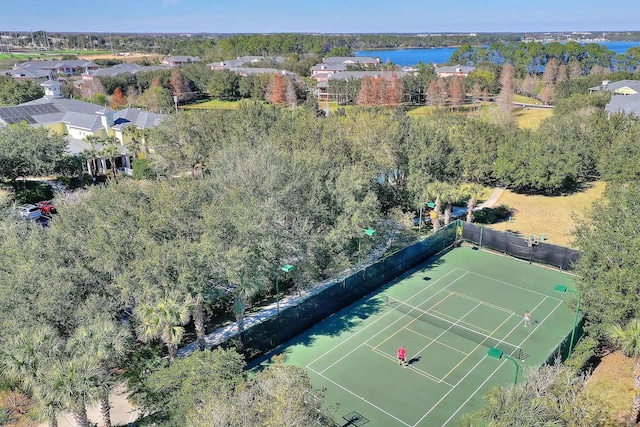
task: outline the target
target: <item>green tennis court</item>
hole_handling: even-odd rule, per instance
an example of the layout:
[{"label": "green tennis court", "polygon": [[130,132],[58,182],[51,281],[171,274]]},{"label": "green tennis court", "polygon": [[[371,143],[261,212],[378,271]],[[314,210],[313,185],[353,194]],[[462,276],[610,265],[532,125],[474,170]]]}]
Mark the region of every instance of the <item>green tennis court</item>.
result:
[{"label": "green tennis court", "polygon": [[[339,426],[455,426],[461,415],[481,407],[483,393],[493,385],[513,383],[515,372],[513,359],[517,357],[520,370],[543,364],[572,330],[574,312],[564,303],[571,295],[554,292],[554,285],[562,284],[573,290],[571,276],[562,272],[530,264],[508,257],[462,246],[430,260],[400,278],[327,319],[274,351],[287,355],[287,363],[306,368],[315,387],[325,389],[325,402]],[[406,347],[408,364],[406,368],[399,366],[396,351],[401,346]],[[496,347],[513,358],[495,359],[487,356],[490,347]],[[525,327],[522,315],[528,311],[532,314],[531,326]]]}]

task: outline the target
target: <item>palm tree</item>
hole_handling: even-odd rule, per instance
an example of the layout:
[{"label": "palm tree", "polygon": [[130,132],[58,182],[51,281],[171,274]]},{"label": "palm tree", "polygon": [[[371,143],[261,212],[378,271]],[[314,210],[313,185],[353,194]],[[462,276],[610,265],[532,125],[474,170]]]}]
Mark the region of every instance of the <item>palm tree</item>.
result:
[{"label": "palm tree", "polygon": [[174,359],[176,355],[178,346],[184,334],[184,326],[189,320],[192,302],[191,297],[183,298],[177,291],[172,291],[152,303],[144,303],[136,307],[133,311],[139,322],[136,328],[137,334],[142,341],[147,342],[160,338],[167,347],[170,361]]},{"label": "palm tree", "polygon": [[42,396],[39,392],[44,382],[43,372],[47,370],[54,360],[61,356],[62,348],[62,341],[54,330],[46,325],[32,331],[23,331],[17,335],[12,336],[4,345],[0,354],[0,371],[3,377],[13,382],[18,383],[25,392],[30,393],[39,404],[42,416],[48,420],[50,427],[57,427],[57,416],[62,410],[62,406],[58,400]]},{"label": "palm tree", "polygon": [[88,403],[97,400],[100,391],[98,386],[99,382],[100,368],[96,361],[86,357],[65,357],[54,361],[43,374],[43,380],[39,387],[38,394],[48,401],[60,402],[68,410],[72,412],[79,427],[90,427],[86,407]]},{"label": "palm tree", "polygon": [[113,373],[115,366],[126,354],[130,335],[127,330],[110,319],[97,318],[92,323],[78,328],[71,337],[68,343],[68,348],[71,354],[82,357],[87,357],[97,362],[99,366],[98,380],[99,384],[98,390],[101,412],[105,427],[111,427],[109,394],[116,383]]},{"label": "palm tree", "polygon": [[612,344],[622,351],[626,355],[634,359],[634,387],[635,391],[632,406],[632,410],[630,418],[632,425],[635,425],[640,414],[640,319],[633,319],[624,327],[619,324],[613,325],[608,332],[608,336]]},{"label": "palm tree", "polygon": [[88,135],[83,138],[85,142],[89,143],[92,147],[83,151],[83,152],[88,159],[92,161],[92,176],[96,177],[97,171],[97,165],[96,161],[100,156],[100,154],[96,147],[97,144],[101,142],[100,138],[94,135]]},{"label": "palm tree", "polygon": [[108,156],[110,160],[112,172],[114,179],[116,178],[116,167],[115,160],[116,156],[120,153],[119,150],[120,141],[116,137],[112,136],[109,136],[103,139],[103,147],[102,154]]},{"label": "palm tree", "polygon": [[[427,199],[435,199],[434,215],[432,215],[432,219],[433,231],[436,231],[440,229],[440,215],[442,211],[442,206],[443,200],[447,201],[451,198],[448,196],[452,193],[451,184],[439,181],[435,181],[428,184],[424,189],[424,197]],[[451,211],[449,210],[449,216]]]},{"label": "palm tree", "polygon": [[473,183],[466,183],[460,186],[460,191],[461,195],[465,197],[469,197],[467,204],[467,208],[466,223],[472,223],[474,218],[473,212],[476,207],[477,203],[477,197],[481,195],[483,190],[481,186],[477,184]]},{"label": "palm tree", "polygon": [[132,147],[131,150],[136,158],[139,152],[143,152],[145,155],[148,154],[148,149],[146,144],[146,140],[149,132],[148,129],[143,129],[139,128],[135,125],[131,125],[124,128],[123,134],[126,136],[131,136],[132,142],[127,145]]}]

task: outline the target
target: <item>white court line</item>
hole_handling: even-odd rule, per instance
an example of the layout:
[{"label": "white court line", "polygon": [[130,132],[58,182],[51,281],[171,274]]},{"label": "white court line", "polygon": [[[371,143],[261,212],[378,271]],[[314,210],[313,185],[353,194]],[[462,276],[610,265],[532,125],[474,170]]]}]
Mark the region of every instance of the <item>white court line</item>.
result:
[{"label": "white court line", "polygon": [[408,427],[412,427],[411,425],[401,420],[395,416],[374,404],[350,390],[345,387],[322,374],[307,366],[307,368],[323,378],[328,381],[341,388],[352,395],[368,404],[389,416]]},{"label": "white court line", "polygon": [[[438,384],[442,383],[448,385],[449,387],[453,387],[453,385],[427,372],[409,365],[406,365],[409,369],[429,379]],[[380,355],[392,361],[397,365],[397,360],[380,350],[374,347],[369,344],[367,344],[375,353]]]},{"label": "white court line", "polygon": [[[471,368],[454,386],[451,390],[450,390],[437,402],[433,405],[431,409],[420,418],[413,426],[414,427],[415,427],[425,418],[429,415],[431,411],[443,401],[457,386],[461,384],[463,380],[475,370],[479,364],[483,362],[486,358],[487,357],[484,357],[478,361],[478,363]],[[524,343],[529,336],[533,333],[542,322],[541,322],[531,332],[521,343],[520,346]],[[520,325],[519,321],[518,323],[510,332],[503,338],[507,338],[514,330],[520,326]],[[532,311],[532,312],[538,307],[545,301],[547,297],[545,295],[545,298],[541,301],[536,306]],[[447,422],[460,410],[462,406],[458,408],[458,409],[455,414],[451,416]],[[479,388],[473,393],[472,397],[477,392]],[[486,379],[483,383],[480,387],[485,383],[486,383]],[[498,369],[496,369],[495,373]],[[491,377],[493,374],[492,372]],[[469,400],[468,398],[467,401]]]},{"label": "white court line", "polygon": [[[479,385],[477,389],[473,392],[445,422],[442,426],[444,427],[462,408],[484,385],[502,366],[506,362],[506,358],[487,378],[484,382]],[[522,346],[524,343],[535,331],[560,305],[562,305],[563,301],[560,301],[554,308],[544,319],[539,322],[525,338],[521,342],[520,346]]]},{"label": "white court line", "polygon": [[481,302],[486,306],[497,310],[502,311],[508,314],[514,314],[516,313],[512,310],[493,304],[489,303],[485,301],[465,294],[454,291],[450,291],[446,291],[449,292],[454,295],[457,296],[476,302]]},{"label": "white court line", "polygon": [[[333,351],[340,346],[349,341],[354,337],[368,328],[392,312],[393,311],[389,310],[378,318],[359,330],[351,336],[342,341],[338,344],[312,361],[305,366],[308,367],[317,361]],[[455,268],[438,279],[437,279],[421,290],[414,295],[414,297],[425,291],[429,289],[429,288],[455,271]],[[442,291],[438,291],[434,296],[438,294],[438,293]]]},{"label": "white court line", "polygon": [[553,299],[557,301],[563,301],[562,299],[554,297],[552,297],[543,293],[535,291],[503,281],[487,276],[469,271],[462,269],[460,270],[462,270],[475,275],[494,281],[500,283],[516,288],[523,290],[543,296],[547,298]]},{"label": "white court line", "polygon": [[[367,343],[372,339],[376,337],[394,325],[409,314],[404,314],[400,318],[390,324],[376,333],[376,334],[369,338],[346,354],[327,367],[321,371],[323,373],[344,359]],[[425,302],[428,301],[438,295],[449,286],[453,284],[466,275],[467,273],[464,274],[447,285],[444,289],[440,290],[435,294],[428,298]],[[426,289],[422,289],[418,294],[424,291]],[[385,315],[394,311],[390,310]],[[351,338],[350,336],[347,340]]]},{"label": "white court line", "polygon": [[429,347],[432,343],[437,341],[443,335],[448,332],[456,334],[454,332],[450,332],[450,329],[454,326],[461,320],[482,304],[478,303],[476,306],[471,309],[464,315],[454,323],[451,324],[451,326],[438,335],[434,340],[429,343],[414,355],[414,359],[417,356]]}]

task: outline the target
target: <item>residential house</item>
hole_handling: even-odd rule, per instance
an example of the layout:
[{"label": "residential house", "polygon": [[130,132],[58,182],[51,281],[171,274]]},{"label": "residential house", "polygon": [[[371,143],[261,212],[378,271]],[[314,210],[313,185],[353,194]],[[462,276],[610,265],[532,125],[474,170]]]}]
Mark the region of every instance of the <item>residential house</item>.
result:
[{"label": "residential house", "polygon": [[456,65],[452,66],[439,66],[434,64],[434,68],[436,73],[438,77],[444,77],[459,76],[466,77],[475,70],[475,67],[469,66]]},{"label": "residential house", "polygon": [[144,72],[160,70],[165,70],[168,68],[161,66],[143,66],[133,63],[125,63],[121,64],[118,64],[111,67],[94,70],[88,70],[84,73],[82,75],[83,80],[91,80],[95,77],[114,77],[121,74],[129,74],[134,75],[140,72]]},{"label": "residential house", "polygon": [[330,57],[324,59],[322,63],[314,65],[311,69],[311,76],[319,82],[326,82],[329,78],[331,76],[338,73],[346,71],[349,66],[354,66],[359,65],[369,67],[379,66],[380,62],[378,58],[366,57]]},{"label": "residential house", "polygon": [[32,61],[16,64],[13,68],[14,70],[27,71],[43,70],[52,72],[55,74],[68,76],[76,74],[81,71],[92,70],[96,70],[101,67],[91,61],[79,60],[61,60],[59,61]]},{"label": "residential house", "polygon": [[634,114],[640,117],[640,81],[634,80],[623,80],[615,82],[604,80],[601,85],[589,88],[589,92],[606,91],[613,92],[609,103],[605,106],[605,110],[610,115],[617,112],[621,112],[627,114]]},{"label": "residential house", "polygon": [[207,64],[211,70],[216,70],[218,71],[231,68],[241,67],[247,64],[254,64],[265,60],[265,56],[242,56],[232,60],[228,60]]},{"label": "residential house", "polygon": [[41,83],[51,79],[55,79],[55,73],[50,70],[45,70],[35,69],[31,70],[25,69],[20,70],[12,69],[6,70],[0,70],[0,75],[6,75],[11,77],[17,81],[22,81],[29,80]]},{"label": "residential house", "polygon": [[[132,154],[125,145],[131,142],[131,137],[125,135],[125,128],[134,125],[143,130],[158,126],[165,115],[151,113],[134,108],[129,108],[117,111],[82,101],[64,98],[60,91],[61,83],[51,80],[41,84],[45,90],[45,97],[12,107],[0,107],[0,125],[5,125],[25,122],[32,126],[42,126],[67,136],[68,145],[67,152],[71,154],[79,154],[93,148],[99,151],[103,148],[101,144],[92,147],[86,138],[92,136],[100,137],[115,136],[119,142],[119,155],[116,159],[116,167],[127,173],[132,173],[131,166]],[[97,160],[97,171],[93,171],[93,161],[87,161],[87,168],[89,173],[99,172],[106,173],[111,169],[110,160],[107,156],[100,156]]]},{"label": "residential house", "polygon": [[162,64],[169,67],[181,67],[189,63],[199,62],[203,61],[199,57],[195,56],[168,56],[163,59]]},{"label": "residential house", "polygon": [[233,67],[228,69],[229,71],[234,73],[242,77],[251,75],[268,74],[280,74],[288,76],[293,82],[298,81],[298,76],[294,73],[287,70],[283,70],[271,68],[245,67]]}]

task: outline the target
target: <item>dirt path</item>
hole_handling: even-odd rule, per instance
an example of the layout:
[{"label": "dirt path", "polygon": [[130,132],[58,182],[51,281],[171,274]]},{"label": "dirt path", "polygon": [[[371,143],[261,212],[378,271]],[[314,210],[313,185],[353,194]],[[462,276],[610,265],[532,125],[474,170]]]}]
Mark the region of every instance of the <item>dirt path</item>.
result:
[{"label": "dirt path", "polygon": [[478,206],[478,209],[488,208],[492,208],[497,202],[502,195],[502,194],[505,190],[505,188],[501,187],[496,187],[493,191],[489,198],[484,202]]},{"label": "dirt path", "polygon": [[[124,387],[120,387],[111,394],[110,401],[112,408],[110,412],[113,426],[126,426],[138,419],[142,412],[131,404],[128,400],[126,391]],[[104,425],[101,418],[99,405],[93,405],[87,408],[88,417],[91,422],[96,423],[100,427]],[[58,416],[58,427],[76,427],[77,425],[73,416],[69,413],[64,413]],[[48,427],[48,424],[44,423],[37,427]]]}]

